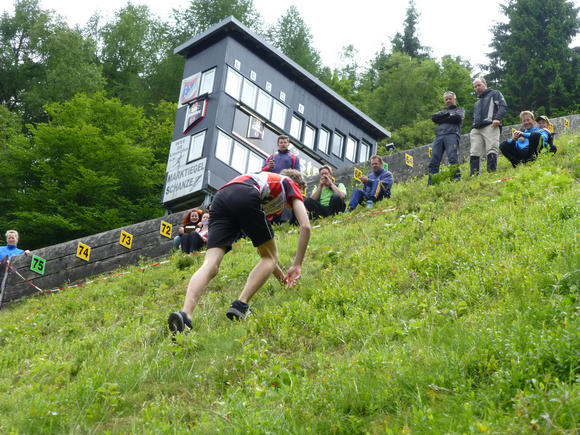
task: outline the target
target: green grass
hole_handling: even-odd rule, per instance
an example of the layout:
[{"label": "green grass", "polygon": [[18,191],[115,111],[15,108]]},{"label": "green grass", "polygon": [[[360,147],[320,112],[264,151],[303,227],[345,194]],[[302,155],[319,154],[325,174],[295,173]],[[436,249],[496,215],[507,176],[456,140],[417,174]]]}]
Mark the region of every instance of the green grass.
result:
[{"label": "green grass", "polygon": [[[204,257],[196,255],[190,265],[177,254],[162,266],[128,270],[124,276],[8,305],[0,314],[0,433],[322,433],[577,433],[580,422],[580,304],[578,290],[580,278],[579,214],[580,136],[561,136],[558,155],[513,170],[502,157],[498,174],[464,177],[460,182],[442,181],[428,188],[425,178],[393,187],[393,197],[374,206],[315,223],[300,284],[287,292],[272,278],[251,301],[257,314],[242,324],[228,322],[224,310],[236,298],[258,256],[250,244],[242,240],[225,258],[219,274],[194,314],[194,331],[172,343],[166,329],[167,314],[181,307],[188,279]],[[288,267],[295,251],[297,233],[284,225],[276,231],[282,266]]]}]

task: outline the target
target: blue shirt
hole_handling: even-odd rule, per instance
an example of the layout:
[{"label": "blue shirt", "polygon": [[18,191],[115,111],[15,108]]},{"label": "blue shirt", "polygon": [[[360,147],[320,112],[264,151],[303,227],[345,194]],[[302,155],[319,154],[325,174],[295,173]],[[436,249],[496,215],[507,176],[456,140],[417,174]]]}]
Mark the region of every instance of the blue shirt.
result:
[{"label": "blue shirt", "polygon": [[20,249],[15,245],[8,245],[0,247],[0,259],[4,258],[6,256],[11,257],[25,253],[23,252],[25,251]]},{"label": "blue shirt", "polygon": [[549,134],[543,129],[536,127],[532,127],[534,128],[523,130],[522,135],[523,141],[519,139],[514,141],[512,137],[508,142],[515,143],[516,147],[521,150],[529,147],[529,138],[533,132],[538,132],[541,134],[544,141],[547,145],[549,138]]}]

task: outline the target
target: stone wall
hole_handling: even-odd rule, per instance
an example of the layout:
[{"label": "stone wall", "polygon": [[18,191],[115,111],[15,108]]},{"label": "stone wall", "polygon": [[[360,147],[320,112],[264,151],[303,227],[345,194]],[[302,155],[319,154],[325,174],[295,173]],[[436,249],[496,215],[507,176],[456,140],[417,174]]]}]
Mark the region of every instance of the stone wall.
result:
[{"label": "stone wall", "polygon": [[[414,177],[420,177],[426,175],[428,171],[429,157],[429,148],[432,144],[428,144],[420,147],[391,154],[383,157],[394,177],[395,183],[408,180]],[[554,130],[557,136],[571,132],[575,132],[580,131],[580,114],[551,119],[554,126]],[[371,170],[368,162],[364,162],[347,168],[335,169],[334,176],[337,183],[342,182],[349,187],[355,166],[367,173]],[[459,147],[459,160],[460,164],[469,160],[469,150],[470,146],[469,135],[461,135]],[[509,139],[511,136],[512,128],[520,129],[521,125],[503,126],[500,142]],[[307,179],[308,187],[308,194],[310,194],[313,186],[318,184],[319,180],[319,176],[312,176]],[[405,154],[410,154],[413,158],[413,167],[408,166],[405,161]],[[565,128],[564,123],[564,117],[569,121],[569,128]],[[445,163],[447,158],[444,154],[443,160]],[[349,188],[347,202],[351,192]]]},{"label": "stone wall", "polygon": [[[137,263],[143,258],[160,258],[166,256],[171,250],[173,246],[172,240],[176,235],[186,212],[181,212],[94,235],[32,251],[30,256],[21,255],[11,258],[10,266],[20,274],[22,278],[12,271],[8,271],[3,296],[1,302],[5,302],[39,292],[35,287],[22,279],[29,281],[44,291],[50,290],[82,281],[89,277],[111,271],[124,266]],[[44,273],[40,274],[31,270],[33,255],[45,260]],[[88,261],[77,256],[79,242],[91,248]],[[120,243],[122,230],[132,236],[132,241],[130,249]],[[162,221],[171,224],[171,238],[165,236],[160,233]],[[2,282],[2,276],[0,276],[0,286]]]}]

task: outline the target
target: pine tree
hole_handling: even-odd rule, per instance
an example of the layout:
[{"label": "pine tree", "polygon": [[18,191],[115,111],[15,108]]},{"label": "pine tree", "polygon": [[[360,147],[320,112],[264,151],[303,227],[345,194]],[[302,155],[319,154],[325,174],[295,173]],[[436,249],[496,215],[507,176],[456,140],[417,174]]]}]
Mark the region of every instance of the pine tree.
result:
[{"label": "pine tree", "polygon": [[409,5],[406,11],[406,16],[403,34],[397,32],[392,41],[392,51],[407,54],[414,58],[428,58],[430,49],[427,47],[422,46],[417,35],[416,27],[417,25],[419,14],[416,8],[414,0],[410,0]]},{"label": "pine tree", "polygon": [[522,110],[532,110],[543,108],[547,114],[578,104],[580,92],[579,55],[568,46],[580,27],[578,11],[569,0],[511,0],[501,8],[508,19],[508,23],[498,24],[493,29],[494,38],[490,46],[494,49],[490,56],[491,62],[488,68],[490,82],[500,87],[507,99],[512,115]]}]

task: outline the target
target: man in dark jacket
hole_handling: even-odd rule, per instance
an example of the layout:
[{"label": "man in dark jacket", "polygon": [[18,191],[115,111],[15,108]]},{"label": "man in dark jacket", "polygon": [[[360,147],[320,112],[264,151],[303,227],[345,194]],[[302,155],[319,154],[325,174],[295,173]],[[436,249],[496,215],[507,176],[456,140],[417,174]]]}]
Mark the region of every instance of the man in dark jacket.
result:
[{"label": "man in dark jacket", "polygon": [[428,167],[429,173],[428,184],[432,183],[432,174],[438,173],[440,165],[444,152],[446,152],[449,164],[456,167],[454,178],[458,180],[462,177],[458,165],[458,151],[460,135],[465,113],[464,109],[456,106],[456,94],[450,90],[444,93],[443,97],[446,108],[432,115],[432,121],[438,124],[436,131],[435,138],[432,147],[431,160]]},{"label": "man in dark jacket", "polygon": [[499,150],[499,142],[501,130],[501,121],[507,110],[507,104],[501,92],[487,88],[486,80],[480,77],[474,80],[473,85],[475,90],[478,95],[478,99],[474,105],[473,122],[470,137],[471,146],[470,151],[470,171],[471,175],[479,174],[481,156],[485,153],[487,157],[487,172],[494,172],[497,168],[497,158]]}]

